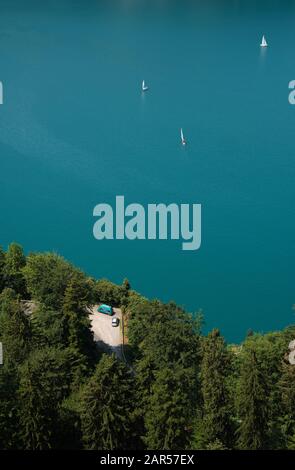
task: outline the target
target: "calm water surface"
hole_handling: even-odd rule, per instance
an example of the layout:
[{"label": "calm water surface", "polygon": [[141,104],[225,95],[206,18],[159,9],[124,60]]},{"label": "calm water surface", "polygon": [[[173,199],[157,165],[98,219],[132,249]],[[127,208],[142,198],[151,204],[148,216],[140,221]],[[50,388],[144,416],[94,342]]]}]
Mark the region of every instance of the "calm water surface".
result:
[{"label": "calm water surface", "polygon": [[[0,1],[0,78],[4,86],[4,105],[0,107],[0,242],[5,248],[12,239],[20,242],[27,250],[55,250],[91,274],[118,282],[127,276],[135,289],[150,297],[158,297],[165,301],[172,299],[192,312],[203,308],[207,329],[217,325],[230,341],[240,341],[249,327],[262,332],[283,327],[295,320],[291,305],[295,302],[294,265],[295,215],[294,210],[295,144],[294,140],[295,108],[288,104],[288,82],[295,78],[295,1],[236,1],[109,0],[8,1]],[[97,241],[92,237],[93,207],[100,202],[114,203],[115,195],[125,195],[127,203],[180,202],[200,202],[203,207],[203,240],[201,250],[194,252],[182,252],[178,241]],[[184,128],[189,144],[184,150],[179,143],[179,127]],[[144,77],[151,89],[143,97],[139,88]],[[265,51],[258,47],[263,33],[271,46]]]}]

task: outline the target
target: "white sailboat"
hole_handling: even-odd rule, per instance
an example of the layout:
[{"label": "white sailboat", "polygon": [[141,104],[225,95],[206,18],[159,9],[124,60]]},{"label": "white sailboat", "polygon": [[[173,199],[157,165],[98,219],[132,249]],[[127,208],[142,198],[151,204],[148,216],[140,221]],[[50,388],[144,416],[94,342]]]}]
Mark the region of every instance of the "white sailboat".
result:
[{"label": "white sailboat", "polygon": [[181,128],[180,132],[182,145],[186,145],[186,140],[185,140],[182,128]]},{"label": "white sailboat", "polygon": [[142,83],[142,91],[144,92],[148,90],[148,86],[145,84],[145,80],[143,80]]},{"label": "white sailboat", "polygon": [[262,40],[260,46],[263,47],[267,47],[268,45],[264,35],[263,34]]}]

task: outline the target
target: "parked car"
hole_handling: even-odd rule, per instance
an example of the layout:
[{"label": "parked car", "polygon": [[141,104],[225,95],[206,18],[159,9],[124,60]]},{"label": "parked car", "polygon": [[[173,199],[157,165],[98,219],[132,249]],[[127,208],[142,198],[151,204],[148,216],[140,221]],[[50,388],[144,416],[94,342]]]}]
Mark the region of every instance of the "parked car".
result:
[{"label": "parked car", "polygon": [[101,304],[97,309],[98,312],[101,313],[112,316],[114,314],[113,309],[111,306],[105,304]]},{"label": "parked car", "polygon": [[119,319],[118,317],[114,317],[113,319],[112,317],[112,325],[113,327],[117,327],[119,324]]}]

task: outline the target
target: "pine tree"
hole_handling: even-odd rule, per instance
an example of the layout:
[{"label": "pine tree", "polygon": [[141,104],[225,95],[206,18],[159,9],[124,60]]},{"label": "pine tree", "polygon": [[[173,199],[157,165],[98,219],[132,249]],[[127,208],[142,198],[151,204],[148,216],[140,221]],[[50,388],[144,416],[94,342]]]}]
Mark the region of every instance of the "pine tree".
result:
[{"label": "pine tree", "polygon": [[81,366],[83,362],[85,366],[90,365],[97,359],[97,352],[91,329],[91,324],[89,318],[89,307],[93,300],[93,286],[90,280],[88,280],[83,274],[78,274],[73,276],[66,288],[62,308],[64,332],[64,344],[81,356]]},{"label": "pine tree", "polygon": [[75,268],[69,263],[61,257],[53,253],[46,253],[42,254],[38,253],[33,253],[28,255],[26,265],[22,271],[25,277],[27,288],[31,296],[37,301],[44,304],[48,308],[59,310],[61,309],[64,299],[65,291],[69,283],[73,276],[74,276],[81,272]]},{"label": "pine tree", "polygon": [[[128,335],[135,358],[136,356],[137,405],[136,414],[139,419],[139,428],[143,429],[142,420],[146,429],[146,436],[144,440],[150,449],[161,449],[164,444],[165,449],[181,448],[181,442],[187,444],[191,438],[191,429],[197,398],[198,393],[197,380],[197,374],[199,362],[199,321],[195,321],[181,309],[173,303],[165,305],[157,301],[150,302],[137,298],[131,308],[131,316],[128,321]],[[168,421],[172,425],[166,426],[168,415],[171,410],[171,415]],[[184,393],[181,398],[181,389]],[[178,405],[174,402],[179,399]]]},{"label": "pine tree", "polygon": [[88,308],[93,304],[93,300],[94,284],[92,280],[88,278],[83,274],[78,272],[73,275],[69,281],[65,290],[63,302],[63,309],[67,311],[74,311],[79,314],[83,315],[88,314]]},{"label": "pine tree", "polygon": [[203,348],[203,356],[201,366],[201,385],[203,404],[203,430],[204,443],[206,446],[217,441],[221,442],[225,446],[229,446],[231,442],[231,431],[230,410],[229,395],[226,382],[229,371],[230,358],[226,346],[224,339],[220,334],[218,330],[213,330],[204,341]]},{"label": "pine tree", "polygon": [[66,335],[65,326],[65,321],[64,316],[62,312],[47,308],[41,304],[33,312],[30,318],[30,322],[32,329],[33,342],[35,348],[40,349],[47,346],[60,347],[67,347]]},{"label": "pine tree", "polygon": [[15,369],[5,366],[0,367],[0,449],[15,449],[20,448],[19,429],[19,420],[18,418],[19,412],[18,408],[19,404],[17,399],[18,377]]},{"label": "pine tree", "polygon": [[282,365],[282,374],[279,383],[281,410],[281,414],[279,420],[284,438],[285,444],[289,449],[295,447],[295,380],[295,366],[285,362]]},{"label": "pine tree", "polygon": [[139,413],[143,416],[148,407],[151,393],[152,386],[155,380],[155,374],[156,370],[151,357],[146,354],[141,360],[137,362],[135,367],[136,373],[136,390],[138,409]]},{"label": "pine tree", "polygon": [[252,348],[244,352],[242,361],[241,372],[238,395],[238,400],[240,424],[238,431],[239,437],[238,444],[241,449],[254,450],[263,449],[267,447],[268,439],[268,419],[269,415],[268,388],[267,378],[262,368],[257,359],[255,351]]},{"label": "pine tree", "polygon": [[131,288],[131,286],[128,280],[128,279],[125,278],[122,284],[121,289],[121,305],[126,307],[128,304],[128,299]]},{"label": "pine tree", "polygon": [[31,346],[31,330],[29,320],[23,312],[21,307],[21,303],[13,290],[9,289],[4,289],[0,296],[0,340],[3,344],[4,356],[4,360],[7,367],[10,366],[14,368],[22,362],[27,356]]},{"label": "pine tree", "polygon": [[23,270],[26,264],[26,258],[20,245],[16,243],[13,243],[9,245],[5,258],[4,274],[5,278],[5,285],[13,290],[23,298],[27,298],[28,297],[26,286]]},{"label": "pine tree", "polygon": [[66,351],[63,351],[56,348],[45,348],[33,352],[28,359],[20,368],[20,384],[19,388],[20,412],[20,425],[23,449],[38,450],[48,449],[55,446],[56,437],[59,420],[59,407],[69,390],[70,381],[69,366],[69,359]]},{"label": "pine tree", "polygon": [[133,392],[133,380],[125,366],[113,356],[109,356],[103,355],[96,369],[94,374],[88,381],[84,387],[81,397],[81,422],[84,445],[86,449],[95,450],[105,450],[124,449],[128,447],[132,434]]},{"label": "pine tree", "polygon": [[198,328],[199,324],[198,320],[193,319],[173,303],[163,304],[158,301],[148,302],[144,301],[139,306],[135,316],[129,319],[128,324],[128,338],[138,357],[149,356],[154,365],[155,370],[172,363],[179,363],[188,368],[191,364],[197,365],[199,358],[199,333]]},{"label": "pine tree", "polygon": [[1,293],[5,286],[5,254],[1,246],[0,247],[0,293]]},{"label": "pine tree", "polygon": [[145,433],[145,428],[144,423],[145,417],[149,409],[150,399],[152,392],[152,387],[154,383],[155,379],[155,373],[156,371],[152,359],[148,356],[144,356],[141,360],[136,363],[135,370],[135,378],[136,382],[135,393],[135,401],[136,405],[135,409],[135,413],[137,429],[137,435],[142,437]]},{"label": "pine tree", "polygon": [[194,416],[192,410],[195,403],[195,397],[194,393],[195,383],[195,372],[193,368],[184,368],[180,365],[175,364],[171,367],[163,368],[156,372],[156,379],[152,387],[148,408],[145,417],[145,421],[146,435],[144,439],[148,449],[157,450],[182,450],[188,447],[191,437],[192,424]]}]

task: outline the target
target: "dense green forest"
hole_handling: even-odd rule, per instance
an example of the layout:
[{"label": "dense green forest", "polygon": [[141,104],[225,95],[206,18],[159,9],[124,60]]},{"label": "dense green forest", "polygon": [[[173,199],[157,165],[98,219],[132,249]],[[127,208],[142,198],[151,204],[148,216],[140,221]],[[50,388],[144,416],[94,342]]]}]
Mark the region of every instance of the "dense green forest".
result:
[{"label": "dense green forest", "polygon": [[[289,342],[295,338],[295,326],[291,326],[280,332],[261,334],[249,332],[241,345],[227,345],[219,330],[215,329],[207,335],[202,334],[203,320],[200,315],[190,315],[173,303],[164,304],[157,300],[148,300],[132,290],[126,279],[120,287],[106,280],[96,280],[86,275],[58,255],[50,253],[32,253],[25,257],[21,246],[12,243],[6,252],[0,249],[0,340],[3,344],[4,364],[0,368],[0,449],[150,449],[154,450],[217,449],[295,449],[295,366],[291,366],[286,359]],[[122,307],[128,338],[126,349],[128,365],[98,349],[93,339],[87,308],[99,301]]]}]

